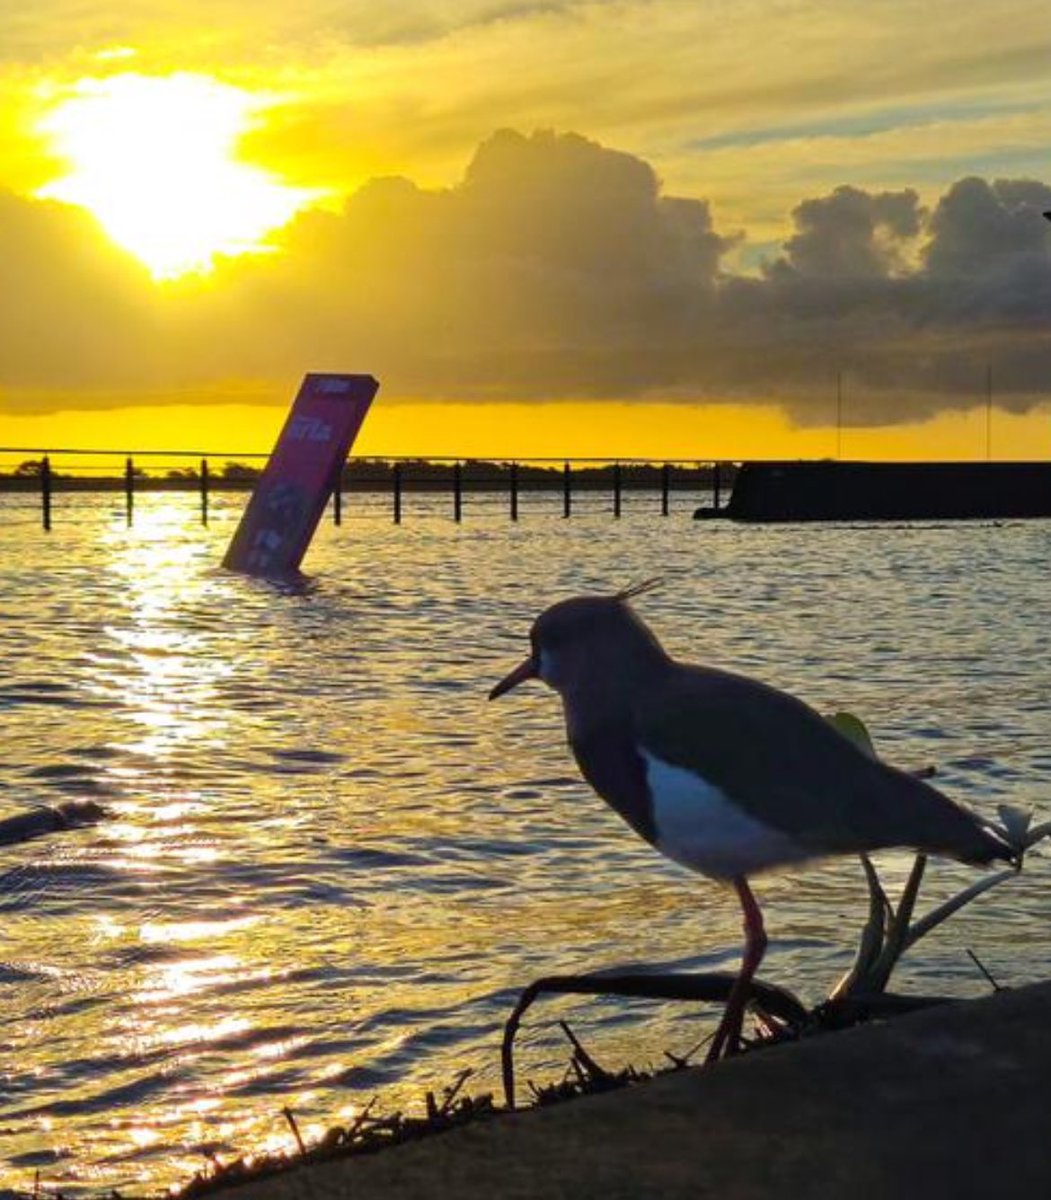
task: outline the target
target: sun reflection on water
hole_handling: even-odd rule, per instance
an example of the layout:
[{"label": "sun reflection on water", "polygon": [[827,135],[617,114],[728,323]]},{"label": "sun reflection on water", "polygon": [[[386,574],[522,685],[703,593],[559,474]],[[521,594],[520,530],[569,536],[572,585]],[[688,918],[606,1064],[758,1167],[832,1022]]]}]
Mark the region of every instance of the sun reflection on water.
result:
[{"label": "sun reflection on water", "polygon": [[142,925],[139,932],[142,943],[175,943],[189,941],[197,941],[208,942],[217,937],[250,927],[258,921],[259,917],[250,914],[237,917],[231,917],[215,920],[182,921],[177,923],[149,922]]},{"label": "sun reflection on water", "polygon": [[157,1004],[177,998],[181,998],[212,988],[216,982],[230,979],[235,968],[241,966],[241,961],[237,956],[226,954],[214,954],[208,957],[190,958],[158,965],[133,996],[133,1000],[142,1004]]},{"label": "sun reflection on water", "polygon": [[210,745],[223,749],[228,722],[216,701],[216,684],[237,672],[219,626],[200,627],[192,621],[192,610],[206,600],[212,577],[199,569],[202,549],[184,536],[185,512],[176,502],[160,502],[136,517],[134,530],[111,529],[105,541],[114,594],[121,611],[121,622],[106,624],[107,658],[96,658],[96,689],[100,698],[119,699],[127,720],[139,729],[138,737],[126,743],[126,748],[148,759],[164,759],[192,739],[205,738]]}]

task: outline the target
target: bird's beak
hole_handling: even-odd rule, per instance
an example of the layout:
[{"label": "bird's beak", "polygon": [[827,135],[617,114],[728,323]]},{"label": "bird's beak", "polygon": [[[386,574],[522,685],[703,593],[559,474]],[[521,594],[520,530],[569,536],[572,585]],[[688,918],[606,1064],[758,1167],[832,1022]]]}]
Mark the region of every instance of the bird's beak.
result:
[{"label": "bird's beak", "polygon": [[497,684],[490,691],[488,699],[493,700],[504,694],[526,680],[537,677],[537,665],[531,656],[525,660],[515,668]]}]

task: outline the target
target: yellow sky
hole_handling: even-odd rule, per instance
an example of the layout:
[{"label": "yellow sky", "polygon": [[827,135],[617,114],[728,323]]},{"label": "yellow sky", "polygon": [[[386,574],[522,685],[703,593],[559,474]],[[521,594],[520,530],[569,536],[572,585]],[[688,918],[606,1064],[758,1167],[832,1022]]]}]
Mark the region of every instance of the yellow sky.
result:
[{"label": "yellow sky", "polygon": [[[796,458],[983,460],[988,457],[1026,461],[1051,457],[1051,405],[1028,417],[993,408],[990,421],[982,408],[944,413],[926,422],[886,427],[793,426],[780,409],[770,406],[611,405],[562,403],[545,405],[376,405],[353,449],[356,456],[478,457],[504,459],[557,458],[570,453],[588,457],[733,460],[782,456]],[[125,451],[143,448],[214,453],[218,463],[270,451],[286,415],[283,407],[214,404],[206,409],[179,405],[122,409],[116,422],[86,410],[21,418],[0,417],[0,445],[23,448],[27,453],[0,453],[0,471],[11,470],[32,451],[51,450],[55,467],[85,465],[120,469],[119,459],[53,453],[57,450],[98,449]],[[165,458],[156,470],[196,465],[196,459]]]},{"label": "yellow sky", "polygon": [[1036,0],[951,4],[946,0],[754,0],[698,5],[695,0],[460,0],[331,6],[312,0],[263,4],[43,1],[0,11],[0,242],[6,287],[0,302],[0,443],[111,443],[223,445],[235,430],[262,448],[299,375],[311,369],[372,371],[383,386],[362,445],[385,452],[633,454],[667,457],[830,454],[837,444],[828,409],[837,372],[848,380],[844,456],[984,457],[986,376],[992,370],[997,456],[1045,456],[1051,246],[1036,225],[1048,177],[1051,27]]}]

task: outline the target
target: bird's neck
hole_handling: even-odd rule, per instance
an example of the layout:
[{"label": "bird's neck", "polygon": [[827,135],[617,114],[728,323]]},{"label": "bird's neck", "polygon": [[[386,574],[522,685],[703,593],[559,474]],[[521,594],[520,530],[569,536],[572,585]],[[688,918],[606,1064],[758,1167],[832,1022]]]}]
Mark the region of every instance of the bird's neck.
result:
[{"label": "bird's neck", "polygon": [[561,690],[568,737],[571,743],[584,740],[603,730],[629,728],[632,723],[632,712],[661,671],[667,669],[668,660],[639,665],[629,672],[598,672],[583,674],[574,679]]},{"label": "bird's neck", "polygon": [[568,739],[572,744],[585,740],[591,735],[605,728],[623,723],[628,715],[627,706],[617,697],[610,696],[601,689],[578,685],[562,692],[562,697]]}]

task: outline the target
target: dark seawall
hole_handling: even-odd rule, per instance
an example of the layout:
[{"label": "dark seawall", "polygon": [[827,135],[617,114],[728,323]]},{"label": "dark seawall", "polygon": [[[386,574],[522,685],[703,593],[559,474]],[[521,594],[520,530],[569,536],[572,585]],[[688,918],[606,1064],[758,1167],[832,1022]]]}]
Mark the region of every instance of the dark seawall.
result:
[{"label": "dark seawall", "polygon": [[738,473],[725,515],[741,521],[898,520],[1012,519],[1051,516],[1051,462],[909,463],[829,462],[744,463]]},{"label": "dark seawall", "polygon": [[686,1069],[625,1089],[484,1121],[368,1155],[307,1163],[220,1193],[240,1200],[595,1200],[915,1200],[1028,1200],[1048,1194],[1051,1160],[1046,1101],[1051,1091],[1051,983],[1021,988],[743,1055],[707,1069]]}]

